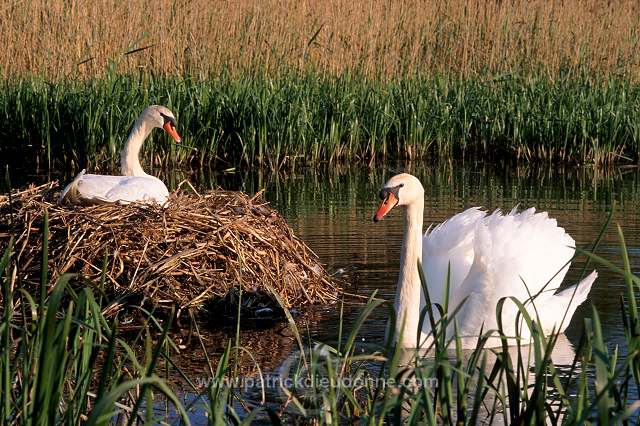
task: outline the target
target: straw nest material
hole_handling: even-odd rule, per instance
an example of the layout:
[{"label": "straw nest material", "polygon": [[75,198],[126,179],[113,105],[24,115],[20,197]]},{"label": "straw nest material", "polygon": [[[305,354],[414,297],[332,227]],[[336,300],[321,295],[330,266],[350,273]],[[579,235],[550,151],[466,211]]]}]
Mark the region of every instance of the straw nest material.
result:
[{"label": "straw nest material", "polygon": [[[200,195],[180,193],[172,195],[169,208],[142,205],[56,206],[53,183],[0,197],[0,249],[4,251],[10,238],[14,236],[14,261],[18,266],[20,286],[36,290],[39,286],[41,270],[44,212],[48,213],[49,234],[49,269],[52,283],[62,274],[70,272],[77,273],[95,283],[100,281],[104,269],[106,273],[105,291],[116,300],[124,301],[131,296],[136,296],[136,303],[151,302],[158,307],[198,310],[210,299],[224,297],[230,290],[241,286],[248,299],[254,294],[269,294],[273,288],[287,307],[335,301],[338,290],[315,255],[292,231],[283,218],[258,195],[252,197],[240,192],[217,190]],[[124,303],[114,303],[114,312]]]}]

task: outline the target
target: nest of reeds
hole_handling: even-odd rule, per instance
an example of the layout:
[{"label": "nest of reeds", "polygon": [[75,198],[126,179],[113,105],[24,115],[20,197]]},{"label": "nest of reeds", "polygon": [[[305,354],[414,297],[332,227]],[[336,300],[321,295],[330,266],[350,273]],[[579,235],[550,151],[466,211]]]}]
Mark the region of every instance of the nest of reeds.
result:
[{"label": "nest of reeds", "polygon": [[104,282],[104,292],[114,297],[109,312],[116,312],[132,297],[136,304],[150,302],[157,307],[196,311],[212,299],[223,298],[233,289],[242,288],[247,300],[258,294],[270,295],[276,292],[286,307],[317,303],[330,303],[336,300],[338,289],[310,248],[296,236],[281,215],[267,204],[259,194],[252,197],[240,192],[216,190],[201,194],[176,193],[171,196],[169,207],[138,205],[57,206],[54,183],[0,197],[0,247],[3,253],[12,236],[14,240],[13,260],[18,266],[20,287],[36,290],[40,284],[45,211],[48,217],[48,262],[51,286],[61,274],[75,273],[85,281],[95,283]]}]

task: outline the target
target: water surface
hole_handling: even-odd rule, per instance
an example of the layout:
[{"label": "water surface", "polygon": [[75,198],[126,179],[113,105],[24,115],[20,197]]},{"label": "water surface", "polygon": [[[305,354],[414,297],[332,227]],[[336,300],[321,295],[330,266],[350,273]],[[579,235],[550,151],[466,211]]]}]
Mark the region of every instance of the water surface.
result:
[{"label": "water surface", "polygon": [[[250,173],[214,174],[179,172],[163,172],[169,187],[174,187],[186,177],[199,189],[222,187],[252,193],[263,190],[265,199],[284,216],[296,234],[308,244],[330,271],[347,270],[348,292],[365,297],[377,290],[380,298],[393,300],[399,264],[399,253],[403,231],[401,214],[396,210],[376,225],[371,221],[378,204],[377,191],[389,177],[400,171],[408,171],[419,177],[425,189],[425,226],[439,222],[469,207],[480,206],[488,210],[535,207],[547,211],[575,239],[577,246],[589,248],[597,239],[613,207],[615,208],[610,226],[605,229],[596,254],[621,266],[616,223],[624,232],[633,273],[640,274],[640,175],[637,168],[617,168],[604,171],[586,167],[506,168],[497,164],[473,163],[448,163],[437,165],[424,163],[375,169],[337,168],[327,171],[305,170],[295,173],[270,174]],[[602,267],[591,264],[586,271],[597,267],[599,274],[587,301],[576,312],[566,333],[570,343],[577,344],[585,318],[591,316],[591,304],[598,309],[608,345],[612,348],[619,344],[622,357],[625,352],[620,300],[625,291],[625,282],[621,277]],[[266,360],[263,372],[276,371],[296,348],[282,326],[271,332],[243,333],[241,343],[256,352],[257,360]],[[308,337],[333,344],[338,338],[339,306],[328,306],[316,310],[309,325]],[[387,311],[379,308],[361,330],[360,341],[375,347],[383,341]],[[207,373],[197,348],[184,355],[178,364],[195,375]],[[345,300],[344,325],[347,330],[361,307],[358,298],[348,296]],[[581,278],[585,264],[585,256],[577,256],[564,282],[575,283]],[[211,350],[219,344],[218,352],[226,340],[224,335],[208,339]]]},{"label": "water surface", "polygon": [[[253,193],[263,189],[265,198],[282,213],[297,235],[310,246],[331,271],[346,269],[351,284],[346,291],[365,297],[377,290],[379,297],[393,300],[399,264],[399,253],[403,231],[401,214],[395,211],[378,224],[372,223],[372,216],[379,204],[377,193],[382,184],[391,176],[400,171],[407,171],[419,177],[425,189],[425,227],[432,223],[438,223],[468,207],[481,206],[488,210],[535,207],[548,212],[575,240],[578,247],[590,248],[605,229],[596,254],[621,266],[617,223],[623,229],[633,273],[640,274],[640,175],[635,168],[601,171],[588,168],[527,168],[509,169],[493,164],[398,165],[392,169],[367,170],[354,168],[336,169],[330,172],[302,171],[298,173],[266,176],[258,174],[221,175],[199,180],[199,186],[203,188],[221,186]],[[568,346],[576,345],[583,329],[584,319],[591,316],[591,304],[598,309],[607,342],[611,349],[618,345],[623,357],[625,353],[620,301],[625,291],[625,282],[621,277],[602,267],[592,265],[586,267],[587,273],[597,267],[599,274],[587,301],[577,310],[566,332]],[[338,306],[324,307],[310,325],[309,332],[311,338],[324,342],[333,343],[337,342],[340,318]],[[359,341],[372,348],[379,346],[384,338],[387,311],[379,308],[361,330]],[[582,275],[586,259],[577,255],[565,280],[568,285],[577,282]],[[344,326],[347,330],[359,311],[358,298],[346,298]],[[270,353],[279,358],[274,373],[289,361],[296,345],[282,346]],[[612,223],[603,229],[613,207]],[[570,364],[572,359],[570,355],[563,363]]]},{"label": "water surface", "polygon": [[[331,271],[343,268],[354,269],[355,283],[348,291],[362,295],[378,290],[381,297],[391,300],[394,296],[399,262],[399,253],[403,231],[401,214],[395,210],[381,222],[374,225],[371,219],[379,203],[377,193],[382,184],[397,171],[407,170],[419,177],[425,189],[425,227],[432,223],[438,223],[468,207],[481,206],[488,210],[535,207],[548,212],[575,240],[578,247],[589,248],[596,240],[614,205],[615,209],[611,224],[604,232],[596,254],[621,265],[616,224],[622,227],[629,252],[632,270],[637,274],[640,269],[640,191],[638,169],[616,169],[604,172],[586,168],[506,169],[492,164],[447,164],[425,167],[417,165],[372,171],[353,169],[335,170],[330,173],[315,173],[311,171],[262,179],[256,176],[247,176],[236,184],[238,188],[250,192],[264,188],[266,199],[283,214],[298,236],[310,246]],[[607,341],[613,345],[623,340],[619,298],[625,291],[624,279],[599,266],[599,276],[586,303],[578,309],[567,332],[570,339],[579,335],[585,315],[589,316],[591,303],[599,310],[605,329]],[[365,338],[380,342],[384,333],[384,315],[382,310],[376,320],[366,324]],[[326,319],[320,322],[315,332],[318,339],[335,340],[334,316],[329,311]],[[579,280],[585,264],[585,256],[577,256],[564,282],[573,284]]]}]

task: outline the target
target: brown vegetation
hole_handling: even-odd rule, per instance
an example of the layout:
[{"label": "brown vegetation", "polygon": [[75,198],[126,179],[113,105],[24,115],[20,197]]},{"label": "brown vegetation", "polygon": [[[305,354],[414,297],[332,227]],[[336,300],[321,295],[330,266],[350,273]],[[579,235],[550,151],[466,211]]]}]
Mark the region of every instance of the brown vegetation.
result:
[{"label": "brown vegetation", "polygon": [[6,76],[43,75],[51,79],[99,76],[110,68],[127,73],[186,74],[204,77],[228,68],[231,72],[297,70],[312,68],[321,73],[338,74],[348,70],[357,70],[371,76],[400,76],[417,72],[451,72],[466,75],[485,72],[539,71],[553,75],[561,70],[590,71],[624,76],[636,80],[640,77],[640,6],[633,0],[603,2],[598,0],[532,1],[508,1],[458,0],[439,2],[421,0],[365,2],[346,0],[312,1],[308,0],[170,1],[97,1],[75,0],[54,2],[42,0],[23,1],[9,0],[0,7],[0,74]]},{"label": "brown vegetation", "polygon": [[116,312],[123,301],[134,295],[136,302],[149,301],[158,307],[176,307],[181,310],[197,310],[211,299],[225,296],[232,289],[242,285],[245,292],[243,299],[260,299],[259,295],[270,294],[270,288],[277,292],[287,306],[333,302],[338,290],[313,252],[297,238],[281,216],[257,196],[251,197],[239,192],[216,190],[202,195],[174,194],[168,207],[134,205],[105,205],[85,207],[61,207],[46,200],[51,198],[53,184],[14,193],[11,199],[0,196],[0,251],[4,251],[11,236],[15,237],[14,259],[20,272],[21,287],[30,291],[39,288],[43,233],[43,215],[47,210],[49,223],[49,267],[53,283],[58,275],[70,272],[78,273],[96,283],[106,271],[105,292],[114,296],[115,302],[107,311]]}]

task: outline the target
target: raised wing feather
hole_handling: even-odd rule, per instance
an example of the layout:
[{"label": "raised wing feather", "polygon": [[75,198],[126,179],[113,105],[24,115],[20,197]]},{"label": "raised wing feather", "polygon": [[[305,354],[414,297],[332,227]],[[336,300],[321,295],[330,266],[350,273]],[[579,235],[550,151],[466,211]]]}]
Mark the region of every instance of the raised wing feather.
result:
[{"label": "raised wing feather", "polygon": [[[562,282],[574,253],[574,241],[546,212],[538,213],[532,208],[519,213],[513,211],[506,215],[497,211],[478,222],[474,240],[474,260],[465,279],[453,292],[451,298],[453,307],[465,297],[469,296],[459,319],[462,334],[475,334],[482,324],[485,330],[497,328],[497,324],[495,312],[487,312],[486,306],[496,306],[500,298],[513,296],[527,305],[529,311],[535,316],[530,299],[537,295],[533,302],[538,306],[548,306],[556,302],[554,294]],[[502,313],[503,324],[506,334],[515,335],[515,322],[517,307],[512,302],[506,301]],[[529,335],[525,329],[523,336]]]},{"label": "raised wing feather", "polygon": [[444,304],[444,289],[448,269],[451,264],[451,272],[449,281],[451,291],[460,286],[467,276],[474,259],[475,231],[478,221],[485,216],[486,212],[477,207],[473,207],[457,214],[446,221],[427,231],[423,239],[423,253],[422,260],[431,299],[433,303]]}]

